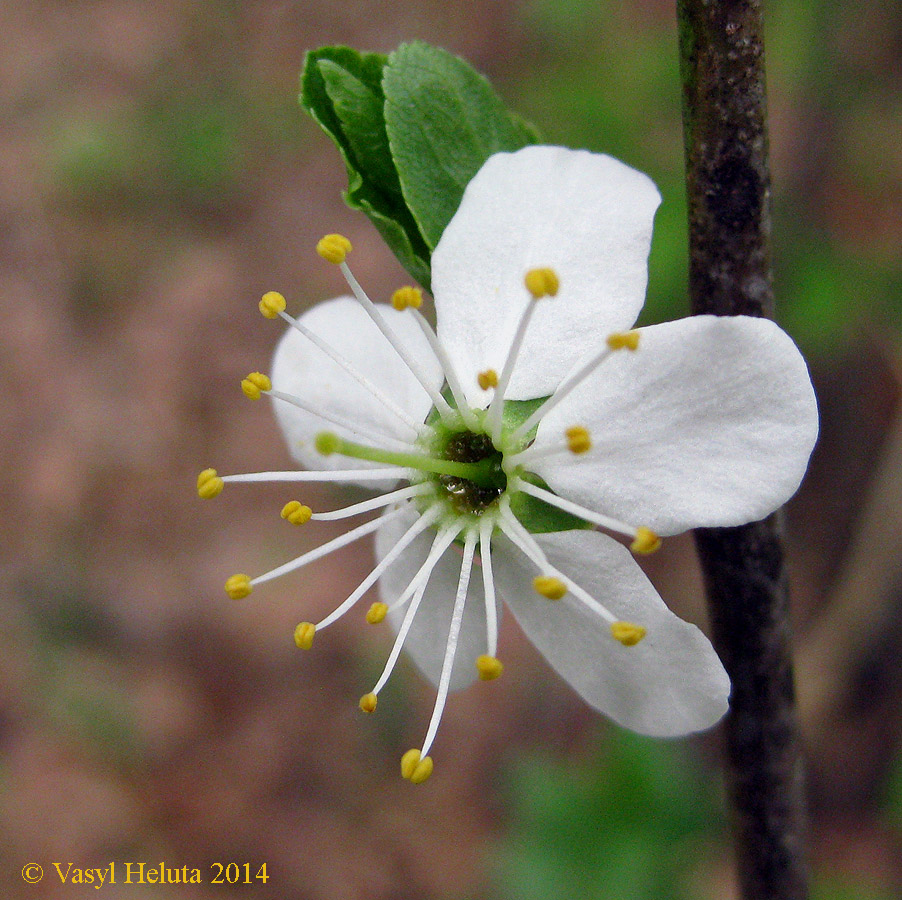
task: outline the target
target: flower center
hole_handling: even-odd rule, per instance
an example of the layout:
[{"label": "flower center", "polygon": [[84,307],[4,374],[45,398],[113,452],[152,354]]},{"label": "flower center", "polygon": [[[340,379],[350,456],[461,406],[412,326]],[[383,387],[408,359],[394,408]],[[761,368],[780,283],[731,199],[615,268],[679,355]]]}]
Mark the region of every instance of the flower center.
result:
[{"label": "flower center", "polygon": [[481,464],[479,481],[470,478],[446,474],[438,475],[436,479],[450,506],[458,513],[480,516],[503,495],[507,487],[507,477],[502,467],[503,454],[494,447],[488,434],[463,431],[449,435],[441,454],[445,459],[466,464]]}]

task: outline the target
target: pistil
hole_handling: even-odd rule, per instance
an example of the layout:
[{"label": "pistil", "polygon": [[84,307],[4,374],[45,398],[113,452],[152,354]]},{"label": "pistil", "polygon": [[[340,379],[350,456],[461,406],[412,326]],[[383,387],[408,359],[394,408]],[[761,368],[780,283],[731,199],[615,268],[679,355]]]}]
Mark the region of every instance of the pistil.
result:
[{"label": "pistil", "polygon": [[359,444],[345,440],[330,432],[322,432],[317,435],[315,444],[318,452],[326,456],[336,453],[353,458],[388,464],[432,474],[452,476],[470,481],[481,487],[490,488],[495,486],[497,479],[497,462],[491,457],[474,462],[462,462],[425,455],[392,451]]}]

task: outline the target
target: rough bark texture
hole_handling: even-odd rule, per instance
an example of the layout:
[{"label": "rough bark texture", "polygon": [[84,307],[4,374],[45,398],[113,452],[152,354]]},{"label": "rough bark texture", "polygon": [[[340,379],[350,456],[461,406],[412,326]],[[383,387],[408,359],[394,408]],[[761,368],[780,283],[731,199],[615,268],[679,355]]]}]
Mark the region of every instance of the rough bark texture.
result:
[{"label": "rough bark texture", "polygon": [[[701,529],[695,533],[707,589],[714,643],[732,680],[731,710],[725,722],[728,788],[732,811],[743,900],[803,900],[807,895],[804,837],[805,825],[801,759],[797,734],[788,619],[788,588],[777,515],[739,528]],[[773,295],[769,247],[770,223],[764,67],[760,3],[750,0],[677,0],[680,31],[689,220],[691,301],[693,314],[772,316]]]}]

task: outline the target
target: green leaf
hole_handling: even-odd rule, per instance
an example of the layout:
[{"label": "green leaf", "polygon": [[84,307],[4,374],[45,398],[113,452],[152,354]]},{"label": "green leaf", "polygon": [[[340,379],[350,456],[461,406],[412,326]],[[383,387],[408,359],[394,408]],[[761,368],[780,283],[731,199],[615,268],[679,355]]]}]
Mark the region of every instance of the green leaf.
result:
[{"label": "green leaf", "polygon": [[381,81],[387,57],[381,54],[362,54],[348,47],[324,47],[307,54],[301,80],[300,103],[336,144],[346,165],[349,185],[344,197],[349,206],[366,214],[405,268],[420,283],[428,289],[430,284],[429,251],[403,199],[399,178],[392,159],[384,122],[384,100]]},{"label": "green leaf", "polygon": [[337,145],[348,166],[357,168],[356,158],[334,106],[334,101],[328,91],[325,77],[321,68],[321,63],[331,64],[333,90],[335,86],[334,70],[339,69],[347,74],[349,78],[365,86],[381,98],[381,73],[388,58],[381,54],[362,54],[348,47],[336,46],[320,48],[307,53],[301,77],[300,103]]},{"label": "green leaf", "polygon": [[318,70],[350,153],[355,161],[355,168],[360,174],[365,173],[368,181],[379,186],[387,198],[394,198],[396,202],[403,203],[398,176],[391,158],[383,117],[384,98],[381,89],[381,83],[368,84],[330,59],[321,59],[318,64]]},{"label": "green leaf", "polygon": [[430,289],[430,256],[444,229],[458,207],[466,185],[492,152],[514,150],[540,140],[535,128],[518,116],[507,111],[488,83],[462,60],[422,42],[403,46],[392,55],[364,54],[344,46],[323,47],[307,54],[301,80],[301,104],[336,144],[346,165],[349,185],[344,198],[350,207],[365,212],[408,272],[423,286]]},{"label": "green leaf", "polygon": [[465,187],[487,159],[496,152],[517,150],[539,140],[535,129],[518,116],[510,114],[487,80],[462,60],[445,51],[419,42],[399,46],[390,56],[384,71],[385,124],[395,166],[399,176],[404,199],[430,250],[435,248],[446,226],[458,208]]}]

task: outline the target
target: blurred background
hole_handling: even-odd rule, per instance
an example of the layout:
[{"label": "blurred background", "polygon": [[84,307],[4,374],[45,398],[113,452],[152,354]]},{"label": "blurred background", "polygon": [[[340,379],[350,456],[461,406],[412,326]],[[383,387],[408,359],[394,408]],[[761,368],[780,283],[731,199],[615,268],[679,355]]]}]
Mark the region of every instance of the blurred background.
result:
[{"label": "blurred background", "polygon": [[[246,403],[237,385],[247,371],[266,368],[280,330],[256,312],[261,292],[280,289],[295,311],[343,291],[335,273],[311,249],[322,232],[342,231],[355,243],[355,275],[379,299],[408,280],[366,219],[341,205],[344,172],[335,149],[296,105],[297,81],[305,50],[331,42],[384,52],[413,37],[446,46],[487,74],[508,103],[540,126],[548,141],[608,152],[653,175],[666,200],[658,215],[645,323],[686,315],[686,256],[677,44],[672,4],[650,0],[406,0],[378,3],[87,0],[12,2],[0,2],[0,346],[2,454],[0,473],[0,891],[12,899],[87,896],[49,871],[40,885],[22,883],[24,863],[105,866],[112,860],[198,866],[209,883],[212,863],[267,864],[268,882],[192,887],[191,896],[356,900],[558,898],[616,900],[730,900],[735,894],[718,762],[720,735],[657,743],[620,732],[587,709],[507,621],[501,635],[505,678],[452,697],[435,749],[436,775],[418,789],[398,777],[397,758],[424,733],[434,695],[407,663],[400,666],[374,717],[360,716],[356,701],[382,668],[390,637],[350,615],[302,655],[292,645],[293,626],[331,610],[370,570],[371,547],[329,558],[238,603],[226,599],[221,584],[232,571],[262,572],[332,534],[320,523],[298,535],[277,518],[285,493],[276,486],[235,486],[209,505],[196,499],[195,475],[207,465],[229,472],[291,467],[268,405]],[[820,400],[823,432],[807,480],[787,511],[801,713],[808,756],[815,900],[885,900],[902,895],[902,668],[902,457],[899,256],[902,165],[897,75],[902,39],[899,11],[876,1],[772,0],[767,16],[779,319],[807,353]],[[646,569],[675,611],[706,628],[704,604],[690,537],[669,540]],[[175,897],[187,888],[115,886],[103,897]],[[339,506],[338,497],[321,491],[311,505]]]}]

